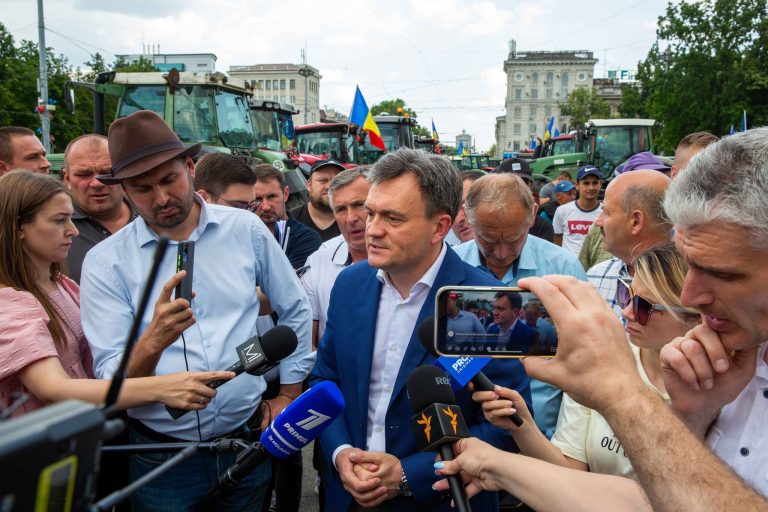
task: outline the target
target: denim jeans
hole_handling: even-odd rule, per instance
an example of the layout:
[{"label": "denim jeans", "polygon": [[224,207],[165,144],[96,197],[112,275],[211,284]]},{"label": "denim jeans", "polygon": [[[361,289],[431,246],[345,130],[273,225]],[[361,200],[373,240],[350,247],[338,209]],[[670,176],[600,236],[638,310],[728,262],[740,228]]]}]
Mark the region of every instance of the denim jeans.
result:
[{"label": "denim jeans", "polygon": [[[219,453],[206,450],[201,450],[134,493],[131,498],[134,512],[178,512],[258,510],[261,506],[271,477],[271,464],[269,459],[257,467],[237,486],[210,499],[208,493],[218,483],[220,475],[224,474],[227,468],[235,462],[236,454],[231,452],[223,452]],[[129,470],[131,481],[136,480],[172,457],[176,453],[162,452],[153,452],[129,456]],[[131,444],[152,444],[152,440],[142,435],[129,425],[129,438]]]}]

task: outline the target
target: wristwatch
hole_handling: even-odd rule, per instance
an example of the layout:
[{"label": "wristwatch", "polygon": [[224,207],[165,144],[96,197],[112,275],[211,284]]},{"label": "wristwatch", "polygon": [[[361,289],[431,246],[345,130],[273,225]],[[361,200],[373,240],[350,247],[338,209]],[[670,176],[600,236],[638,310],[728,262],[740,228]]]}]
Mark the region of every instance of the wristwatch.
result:
[{"label": "wristwatch", "polygon": [[402,471],[402,477],[400,485],[398,487],[398,491],[400,495],[407,497],[412,497],[413,493],[408,483],[406,475],[403,469]]}]

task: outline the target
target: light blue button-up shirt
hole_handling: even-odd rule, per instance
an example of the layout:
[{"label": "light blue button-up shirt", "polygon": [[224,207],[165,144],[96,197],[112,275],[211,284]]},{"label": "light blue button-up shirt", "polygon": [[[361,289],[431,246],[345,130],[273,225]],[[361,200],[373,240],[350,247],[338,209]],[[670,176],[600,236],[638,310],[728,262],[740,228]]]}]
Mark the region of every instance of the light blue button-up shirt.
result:
[{"label": "light blue button-up shirt", "polygon": [[[196,195],[196,200],[201,206],[199,223],[188,239],[196,242],[192,289],[197,293],[191,304],[197,322],[183,333],[189,371],[223,370],[239,360],[235,348],[257,333],[256,325],[259,309],[256,287],[260,285],[283,324],[293,329],[299,338],[297,350],[279,363],[281,384],[299,383],[307,377],[314,363],[314,354],[311,350],[311,310],[304,291],[290,264],[273,236],[257,216],[249,212],[228,207],[206,204]],[[81,311],[83,328],[93,353],[95,375],[99,378],[110,378],[118,367],[152,262],[159,236],[140,217],[89,251],[84,261],[81,282]],[[218,388],[217,395],[199,415],[203,440],[233,431],[241,426],[256,409],[266,385],[264,378],[243,374]],[[181,439],[198,440],[196,414],[188,414],[177,420],[172,420],[162,403],[130,409],[129,414],[154,430]],[[171,242],[163,261],[139,330],[144,333],[152,319],[154,306],[162,287],[175,273],[177,242]],[[186,370],[184,344],[181,337],[163,352],[156,368],[156,374],[161,375]]]},{"label": "light blue button-up shirt", "polygon": [[[507,286],[513,287],[517,286],[518,280],[527,277],[551,275],[569,275],[581,280],[587,281],[585,272],[577,257],[567,250],[547,241],[529,234],[520,255],[516,263],[509,268],[501,280]],[[535,420],[539,429],[550,439],[556,427],[562,394],[560,389],[531,378],[531,391]],[[494,273],[483,265],[479,250],[475,240],[471,240],[453,248],[463,261],[489,273],[496,277]]]}]

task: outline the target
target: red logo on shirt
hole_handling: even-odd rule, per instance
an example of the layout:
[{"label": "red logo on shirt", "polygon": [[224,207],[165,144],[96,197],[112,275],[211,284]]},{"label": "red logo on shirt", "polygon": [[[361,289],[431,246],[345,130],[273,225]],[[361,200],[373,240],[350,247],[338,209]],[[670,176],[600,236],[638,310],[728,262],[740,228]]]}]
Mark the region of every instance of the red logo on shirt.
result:
[{"label": "red logo on shirt", "polygon": [[568,224],[569,234],[580,234],[585,235],[588,233],[589,229],[593,222],[592,221],[578,220],[570,220],[566,223]]}]

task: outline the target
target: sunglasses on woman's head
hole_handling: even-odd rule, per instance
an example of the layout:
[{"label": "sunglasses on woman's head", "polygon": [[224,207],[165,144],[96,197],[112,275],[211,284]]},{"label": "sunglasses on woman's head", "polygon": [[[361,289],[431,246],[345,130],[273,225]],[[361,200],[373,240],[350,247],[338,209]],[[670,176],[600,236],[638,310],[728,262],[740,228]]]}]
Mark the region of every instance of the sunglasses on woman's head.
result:
[{"label": "sunglasses on woman's head", "polygon": [[619,278],[617,283],[616,302],[624,310],[631,302],[634,319],[641,325],[645,326],[649,322],[652,311],[671,311],[686,316],[694,317],[699,315],[691,311],[684,308],[676,307],[669,307],[651,302],[639,295],[634,294],[631,285],[631,281],[625,279]]}]

